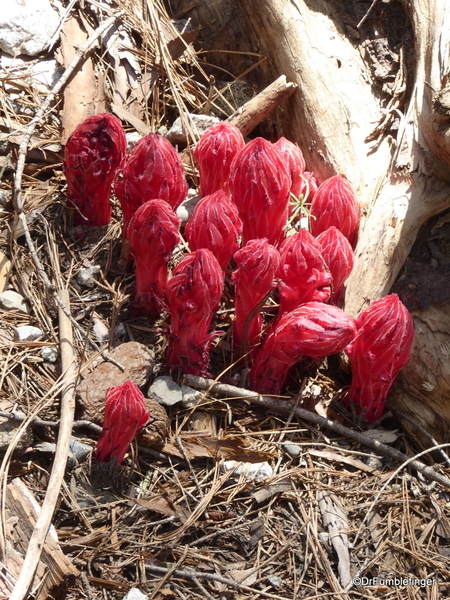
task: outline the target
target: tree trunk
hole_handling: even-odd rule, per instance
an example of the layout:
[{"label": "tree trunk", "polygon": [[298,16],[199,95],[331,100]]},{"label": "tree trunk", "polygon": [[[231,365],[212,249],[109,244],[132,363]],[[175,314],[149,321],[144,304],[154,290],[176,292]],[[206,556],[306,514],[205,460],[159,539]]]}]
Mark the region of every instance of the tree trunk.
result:
[{"label": "tree trunk", "polygon": [[[338,3],[324,0],[244,0],[234,5],[225,0],[202,1],[186,14],[201,23],[205,45],[216,52],[208,60],[212,64],[230,68],[230,55],[220,55],[220,49],[260,53],[268,59],[258,69],[258,87],[262,88],[282,74],[299,85],[298,91],[267,121],[264,133],[269,137],[283,135],[298,143],[304,152],[308,168],[321,180],[337,173],[344,174],[356,189],[364,214],[356,255],[356,264],[347,286],[345,310],[354,317],[375,299],[389,294],[421,230],[432,217],[450,208],[450,92],[449,69],[450,33],[450,6],[447,0],[346,0]],[[404,369],[390,397],[391,405],[408,413],[439,440],[447,439],[450,422],[450,402],[446,400],[450,386],[448,359],[450,344],[450,286],[449,291],[429,300],[427,306],[417,302],[413,313],[416,330],[416,339],[411,361]],[[435,262],[421,262],[423,270],[436,267]],[[450,270],[448,258],[438,266]],[[403,273],[404,288],[408,289],[407,273]],[[249,58],[239,55],[242,67]],[[173,3],[180,10],[183,4],[181,0]]]}]

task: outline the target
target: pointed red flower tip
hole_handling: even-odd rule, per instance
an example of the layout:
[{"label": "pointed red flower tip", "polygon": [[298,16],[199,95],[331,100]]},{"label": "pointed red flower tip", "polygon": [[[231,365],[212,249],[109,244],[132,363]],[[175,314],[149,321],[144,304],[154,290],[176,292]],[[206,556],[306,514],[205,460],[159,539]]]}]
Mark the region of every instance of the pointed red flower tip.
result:
[{"label": "pointed red flower tip", "polygon": [[95,226],[103,226],[109,223],[111,216],[110,193],[113,180],[117,171],[123,162],[126,149],[126,136],[120,120],[110,113],[101,113],[88,118],[77,127],[66,142],[63,168],[67,183],[67,194],[71,205],[78,209],[75,218],[75,223]]},{"label": "pointed red flower tip", "polygon": [[337,228],[333,226],[321,233],[316,239],[321,248],[321,253],[329,269],[333,279],[333,292],[331,298],[331,302],[337,304],[342,294],[344,284],[353,269],[354,261],[354,252],[348,240]]},{"label": "pointed red flower tip", "polygon": [[188,189],[185,177],[183,164],[178,154],[167,139],[157,133],[151,133],[139,140],[126,160],[123,168],[118,174],[115,184],[115,192],[120,201],[122,207],[124,226],[124,233],[131,217],[142,204],[150,200],[159,199],[166,201],[175,211],[186,197]]},{"label": "pointed red flower tip", "polygon": [[242,134],[238,128],[230,123],[226,122],[222,122],[214,125],[206,130],[195,147],[194,156],[198,166],[200,177],[200,195],[203,197],[214,193],[219,190],[223,190],[228,196],[230,195],[229,182],[229,177],[231,164],[236,154],[244,147],[245,143]]},{"label": "pointed red flower tip", "polygon": [[306,166],[302,151],[298,146],[281,136],[274,145],[277,150],[278,150],[290,173],[291,179],[291,186],[290,191],[294,196],[298,198],[302,191],[304,184],[303,176]]},{"label": "pointed red flower tip", "polygon": [[217,310],[223,291],[224,273],[213,253],[207,249],[200,249],[192,253],[185,255],[178,265],[174,268],[173,275],[166,287],[166,297],[171,320],[167,363],[172,368],[181,367],[184,372],[201,376],[207,376],[209,365],[209,351],[212,341],[216,334],[209,332],[213,314]]},{"label": "pointed red flower tip", "polygon": [[231,166],[230,175],[232,198],[237,207],[243,223],[243,244],[252,239],[267,238],[270,244],[277,245],[285,238],[284,228],[287,222],[289,195],[291,180],[289,172],[280,154],[273,144],[262,138],[255,138],[244,147],[236,156]]},{"label": "pointed red flower tip", "polygon": [[174,249],[180,241],[179,228],[181,221],[168,203],[159,199],[147,201],[140,206],[129,222],[127,230],[127,235],[136,266],[136,277],[135,296],[136,308],[152,316],[158,315],[165,307],[165,301],[164,297],[168,274],[167,263]]},{"label": "pointed red flower tip", "polygon": [[278,285],[280,301],[279,315],[292,311],[302,304],[313,301],[324,302],[328,301],[331,295],[331,287],[332,277],[321,253],[321,246],[305,228],[287,238],[280,247],[280,266],[278,272],[279,281]]},{"label": "pointed red flower tip", "polygon": [[349,357],[352,371],[352,381],[347,398],[347,403],[353,401],[363,413],[366,420],[369,424],[376,420],[383,414],[386,398],[390,388],[400,370],[409,360],[414,339],[413,321],[409,312],[395,293],[375,301],[356,318],[357,335],[345,350]]},{"label": "pointed red flower tip", "polygon": [[256,312],[250,320],[249,317],[255,309],[275,286],[275,276],[279,266],[280,257],[277,249],[269,244],[266,238],[251,240],[241,249],[234,256],[237,268],[232,274],[231,281],[235,286],[235,320],[233,324],[234,345],[238,356],[242,356],[248,350],[248,346],[253,347],[258,344],[263,324],[260,312]]},{"label": "pointed red flower tip", "polygon": [[310,302],[282,316],[265,340],[252,368],[249,373],[251,388],[259,393],[280,394],[291,366],[298,362],[304,357],[319,359],[343,350],[356,334],[355,322],[337,307],[317,302]]},{"label": "pointed red flower tip", "polygon": [[230,260],[239,247],[239,238],[242,232],[242,223],[236,207],[223,190],[218,190],[210,195],[203,197],[197,205],[185,228],[185,235],[192,252],[201,248],[206,248],[212,251],[222,268],[226,268]]},{"label": "pointed red flower tip", "polygon": [[102,430],[97,446],[96,459],[102,462],[108,462],[114,455],[117,459],[117,463],[121,464],[125,455],[140,429],[146,425],[149,415],[144,402],[144,396],[137,386],[132,381],[126,381],[121,385],[107,389],[104,419]]},{"label": "pointed red flower tip", "polygon": [[311,232],[315,237],[330,227],[334,226],[341,231],[344,236],[348,239],[354,249],[356,243],[360,219],[360,207],[350,183],[343,177],[338,175],[325,180],[319,187],[312,201],[310,211],[313,218],[311,220]]}]

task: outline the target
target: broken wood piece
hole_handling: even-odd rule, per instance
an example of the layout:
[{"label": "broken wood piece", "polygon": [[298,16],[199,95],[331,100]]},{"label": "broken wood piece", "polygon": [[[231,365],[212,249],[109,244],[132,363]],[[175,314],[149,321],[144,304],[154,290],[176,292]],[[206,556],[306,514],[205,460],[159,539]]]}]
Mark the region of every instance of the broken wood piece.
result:
[{"label": "broken wood piece", "polygon": [[[75,128],[88,117],[105,111],[105,99],[103,91],[103,85],[98,85],[90,54],[86,54],[84,62],[76,69],[75,73],[66,86],[63,93],[64,97],[64,107],[62,113],[62,144],[64,145]],[[63,66],[67,69],[74,57],[78,48],[86,41],[87,35],[81,28],[76,18],[70,18],[64,23],[61,35],[61,50]]]},{"label": "broken wood piece", "polygon": [[[22,569],[29,540],[34,530],[40,509],[39,505],[32,492],[20,478],[15,478],[8,485],[6,489],[5,507],[6,525],[6,549],[5,566],[16,579]],[[42,547],[42,552],[30,590],[30,594],[36,593],[35,600],[44,600],[52,595],[52,591],[73,583],[74,578],[79,576],[79,571],[63,553],[59,545],[57,535],[52,525],[49,530]],[[5,582],[0,580],[0,593],[4,593]],[[7,597],[9,597],[15,582],[12,584]]]},{"label": "broken wood piece", "polygon": [[236,126],[241,132],[244,137],[246,136],[279,105],[290,97],[298,88],[297,84],[286,81],[286,77],[282,75],[271,84],[242,106],[226,120]]},{"label": "broken wood piece", "polygon": [[329,539],[335,551],[338,558],[338,568],[341,585],[344,589],[351,583],[352,579],[350,568],[350,561],[348,535],[349,527],[347,516],[337,497],[332,493],[325,491],[319,491],[318,496],[318,502],[322,517],[323,525],[328,531]]},{"label": "broken wood piece", "polygon": [[9,272],[11,268],[11,262],[6,256],[3,252],[0,252],[0,294],[5,290],[8,280]]}]

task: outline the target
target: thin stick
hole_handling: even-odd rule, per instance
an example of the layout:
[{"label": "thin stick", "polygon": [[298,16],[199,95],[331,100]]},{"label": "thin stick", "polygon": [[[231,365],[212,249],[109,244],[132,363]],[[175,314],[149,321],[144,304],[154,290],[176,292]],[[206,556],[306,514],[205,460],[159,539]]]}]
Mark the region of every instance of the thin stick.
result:
[{"label": "thin stick", "polygon": [[[21,223],[28,247],[34,264],[46,288],[54,298],[60,310],[62,310],[73,326],[82,334],[83,338],[88,337],[85,331],[67,310],[64,304],[50,280],[37,254],[28,226],[22,198],[22,182],[27,150],[33,133],[37,125],[49,108],[51,103],[64,86],[86,53],[95,42],[124,12],[118,12],[117,14],[104,21],[92,34],[83,45],[79,47],[72,61],[46,98],[27,127],[19,147],[13,191],[17,218]],[[102,352],[102,357],[116,365],[123,371],[123,367]],[[90,344],[96,351],[100,351],[98,347],[93,341],[89,340]]]},{"label": "thin stick", "polygon": [[435,481],[450,490],[450,480],[418,460],[411,458],[397,450],[350,429],[338,423],[301,408],[295,407],[289,402],[265,396],[261,396],[251,391],[192,375],[184,375],[184,384],[194,388],[211,391],[227,397],[244,398],[254,403],[284,414],[294,413],[297,417],[329,429],[376,451],[400,463],[407,463],[430,480]]},{"label": "thin stick", "polygon": [[59,296],[64,304],[66,311],[59,310],[59,326],[60,348],[63,379],[61,402],[61,415],[58,440],[56,446],[55,456],[46,494],[32,534],[29,542],[26,555],[16,584],[9,600],[25,600],[36,570],[58,500],[61,486],[65,471],[75,410],[75,384],[77,376],[77,370],[74,355],[72,329],[71,324],[65,313],[69,308],[69,296],[67,288],[59,290]]}]

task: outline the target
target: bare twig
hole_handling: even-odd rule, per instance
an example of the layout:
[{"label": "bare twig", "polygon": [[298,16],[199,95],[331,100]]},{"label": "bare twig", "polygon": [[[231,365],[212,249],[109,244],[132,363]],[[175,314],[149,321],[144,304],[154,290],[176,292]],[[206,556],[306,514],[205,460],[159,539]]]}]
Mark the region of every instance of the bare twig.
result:
[{"label": "bare twig", "polygon": [[430,480],[435,481],[450,490],[450,479],[438,473],[432,468],[427,466],[413,457],[411,458],[401,452],[342,425],[301,408],[296,408],[289,402],[257,394],[248,390],[225,384],[218,383],[214,381],[192,375],[185,375],[184,382],[188,385],[195,388],[221,394],[227,397],[242,398],[275,411],[282,414],[288,414],[292,412],[298,417],[326,428],[364,445],[397,462],[408,464]]},{"label": "bare twig", "polygon": [[[64,312],[59,310],[59,327],[61,358],[63,375],[63,382],[61,404],[61,415],[59,433],[52,470],[49,481],[47,491],[28,546],[26,555],[16,584],[9,600],[24,600],[27,596],[29,587],[33,579],[58,500],[60,489],[64,475],[69,447],[75,408],[75,385],[77,372],[73,349],[72,327]],[[67,289],[59,290],[59,296],[65,304],[65,308],[69,311],[69,297]]]}]

